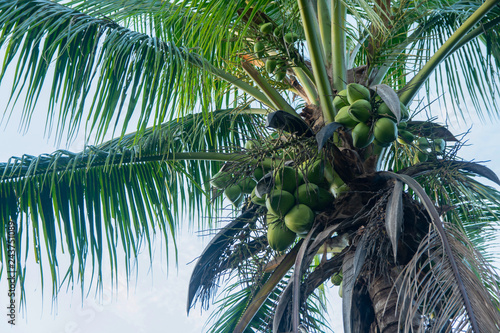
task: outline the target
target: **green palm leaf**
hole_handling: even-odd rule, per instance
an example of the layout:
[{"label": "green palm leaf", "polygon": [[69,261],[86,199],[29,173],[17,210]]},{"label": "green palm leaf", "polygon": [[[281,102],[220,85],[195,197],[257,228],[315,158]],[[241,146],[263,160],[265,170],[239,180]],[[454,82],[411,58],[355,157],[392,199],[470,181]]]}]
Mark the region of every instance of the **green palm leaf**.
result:
[{"label": "green palm leaf", "polygon": [[[53,122],[57,127],[57,135],[67,131],[70,136],[75,134],[84,116],[88,118],[90,133],[94,132],[98,140],[102,138],[109,128],[118,129],[120,134],[124,134],[133,116],[138,118],[137,129],[141,134],[151,121],[157,125],[178,115],[182,116],[192,111],[199,102],[206,113],[214,106],[229,102],[226,97],[229,85],[215,78],[213,74],[220,76],[234,84],[243,88],[266,101],[265,96],[247,84],[215,67],[203,58],[189,51],[187,47],[178,47],[173,43],[130,30],[106,18],[95,18],[49,1],[25,1],[3,2],[0,6],[0,23],[3,27],[0,45],[6,44],[7,52],[0,78],[4,78],[7,66],[19,55],[10,101],[14,105],[22,90],[26,88],[26,101],[22,117],[23,125],[28,126],[42,87],[49,73],[49,63],[54,60],[54,73],[47,117],[47,130],[50,135]],[[97,93],[92,97],[90,88],[94,83]],[[89,115],[85,115],[85,106],[91,102]],[[123,121],[122,130],[117,127]],[[171,108],[178,112],[169,112]]]},{"label": "green palm leaf", "polygon": [[[116,139],[95,147],[90,146],[78,154],[62,150],[49,155],[13,157],[6,163],[0,164],[0,195],[1,225],[6,227],[10,220],[16,221],[19,240],[33,232],[33,239],[21,248],[18,254],[20,259],[28,254],[28,245],[32,242],[35,258],[44,257],[43,251],[47,251],[52,280],[52,292],[56,295],[62,281],[59,277],[57,259],[59,251],[69,252],[70,263],[64,275],[68,282],[74,280],[74,273],[84,288],[84,269],[87,258],[90,254],[97,272],[97,281],[101,282],[103,261],[108,255],[114,270],[119,265],[116,250],[120,246],[124,251],[126,273],[130,274],[130,262],[144,246],[152,255],[154,234],[158,232],[167,243],[174,243],[165,247],[167,257],[172,257],[168,250],[177,251],[175,241],[180,219],[190,216],[192,224],[203,214],[211,215],[213,208],[220,205],[221,201],[213,207],[207,175],[214,175],[222,165],[218,161],[231,160],[247,138],[259,136],[260,130],[252,122],[251,115],[237,114],[235,110],[221,110],[213,114],[214,120],[208,124],[203,123],[203,114],[190,115],[179,121],[174,121],[163,124],[160,129],[148,128],[140,139],[133,133],[120,140]],[[24,276],[25,260],[19,260],[18,274]],[[2,256],[6,257],[7,241],[1,237]],[[192,159],[206,160],[201,163]]]}]

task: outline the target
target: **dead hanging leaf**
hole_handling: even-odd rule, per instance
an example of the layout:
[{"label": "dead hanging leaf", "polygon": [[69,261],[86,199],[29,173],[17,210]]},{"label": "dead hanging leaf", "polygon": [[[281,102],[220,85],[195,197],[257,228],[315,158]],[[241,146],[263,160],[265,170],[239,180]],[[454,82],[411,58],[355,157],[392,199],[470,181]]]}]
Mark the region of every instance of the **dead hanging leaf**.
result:
[{"label": "dead hanging leaf", "polygon": [[470,162],[454,161],[451,165],[458,166],[460,170],[461,169],[472,172],[479,175],[484,177],[494,182],[499,185],[500,185],[500,180],[498,177],[492,170],[485,166],[474,162]]},{"label": "dead hanging leaf", "polygon": [[401,119],[401,104],[398,96],[394,89],[389,86],[385,84],[380,84],[369,87],[373,90],[377,92],[377,93],[386,104],[390,110],[396,117],[398,124]]},{"label": "dead hanging leaf", "polygon": [[251,321],[262,305],[293,265],[298,252],[302,244],[301,240],[285,257],[267,281],[254,296],[252,302],[248,306],[239,320],[237,325],[232,333],[243,333]]},{"label": "dead hanging leaf", "polygon": [[366,246],[369,232],[364,232],[364,233],[357,245],[354,253],[352,252],[346,254],[344,258],[343,268],[342,297],[342,308],[344,332],[347,333],[358,333],[357,326],[360,323],[354,323],[353,316],[354,307],[353,304],[355,304],[357,295],[354,289],[358,277],[365,262],[367,253]]},{"label": "dead hanging leaf", "polygon": [[436,160],[436,161],[420,163],[416,165],[408,167],[399,171],[398,170],[398,174],[404,174],[412,177],[416,177],[441,168],[456,168],[474,173],[481,176],[486,178],[500,185],[500,180],[496,174],[492,170],[485,166],[481,164],[474,162],[460,161],[440,160]]},{"label": "dead hanging leaf", "polygon": [[391,242],[393,250],[394,257],[395,263],[397,258],[397,251],[399,238],[401,234],[402,227],[403,221],[403,183],[397,179],[393,188],[393,192],[389,198],[386,208],[385,226]]},{"label": "dead hanging leaf", "polygon": [[[300,281],[300,279],[304,274],[321,246],[330,239],[332,234],[340,227],[340,224],[336,224],[329,227],[315,235],[312,241],[312,237],[316,232],[316,228],[311,229],[306,239],[302,240],[303,244],[297,256],[295,264],[294,273],[287,286],[283,292],[275,309],[275,315],[273,321],[273,333],[277,333],[281,323],[284,319],[283,316],[291,301],[294,301],[294,307],[298,309],[298,306],[293,297],[299,301],[298,296],[294,296],[294,292],[296,293],[298,288],[293,287],[301,285],[298,282],[294,283],[295,280]],[[291,322],[293,322],[293,316],[298,316],[294,309],[292,312],[292,318],[287,318]],[[295,325],[293,329],[297,329],[299,325]],[[298,322],[297,317],[294,321]],[[317,228],[320,225],[316,225]]]},{"label": "dead hanging leaf", "polygon": [[279,110],[268,114],[267,119],[266,126],[275,129],[282,130],[286,132],[296,134],[302,136],[310,137],[314,135],[312,131],[306,123],[300,118],[282,110]]},{"label": "dead hanging leaf", "polygon": [[[471,325],[463,303],[463,297],[437,231],[433,229],[421,242],[414,256],[406,266],[396,282],[398,299],[401,308],[407,311],[400,311],[399,324],[402,333],[412,332],[410,323],[416,318],[421,318],[423,314],[433,314],[429,321],[433,328],[432,332],[451,332],[451,327],[455,328],[460,327],[460,332],[471,332]],[[500,316],[498,298],[499,293],[498,284],[499,278],[491,264],[477,251],[464,234],[454,226],[445,223],[444,228],[448,236],[453,255],[458,259],[456,261],[471,303],[474,314],[477,318],[478,331],[474,328],[474,332],[499,332],[500,326]]]},{"label": "dead hanging leaf", "polygon": [[316,140],[318,144],[318,151],[322,151],[321,150],[329,139],[332,137],[336,130],[344,126],[341,124],[336,122],[332,122],[323,127],[316,135]]},{"label": "dead hanging leaf", "polygon": [[191,307],[192,307],[196,296],[200,297],[200,290],[206,286],[214,285],[215,284],[213,280],[216,274],[210,274],[214,272],[206,268],[217,266],[221,262],[220,258],[226,249],[233,244],[235,235],[247,224],[253,219],[255,219],[255,213],[256,207],[253,208],[249,209],[222,228],[215,236],[206,247],[197,262],[191,275],[188,292],[187,310],[188,314]]}]

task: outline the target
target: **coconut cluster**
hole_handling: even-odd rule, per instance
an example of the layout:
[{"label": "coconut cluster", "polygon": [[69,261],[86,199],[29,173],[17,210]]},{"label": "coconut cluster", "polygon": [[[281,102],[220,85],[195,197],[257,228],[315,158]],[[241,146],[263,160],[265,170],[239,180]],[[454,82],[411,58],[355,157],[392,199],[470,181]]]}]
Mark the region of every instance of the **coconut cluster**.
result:
[{"label": "coconut cluster", "polygon": [[[336,196],[340,195],[348,190],[346,185],[329,165],[325,165],[325,161],[318,159],[313,161],[306,161],[297,166],[282,166],[271,170],[260,167],[256,168],[252,177],[245,177],[238,182],[230,172],[223,169],[216,174],[210,182],[213,187],[223,190],[226,197],[236,207],[240,206],[247,193],[253,203],[267,208],[266,223],[268,229],[267,236],[270,247],[277,251],[282,251],[288,248],[295,240],[297,236],[305,237],[311,229],[317,212],[322,211],[332,204]],[[272,189],[266,194],[259,196],[256,190],[256,183],[266,175],[272,177]]]},{"label": "coconut cluster", "polygon": [[275,185],[268,194],[260,197],[253,191],[251,195],[251,202],[267,207],[266,224],[268,228],[267,236],[270,247],[277,251],[282,251],[288,248],[295,240],[297,236],[304,237],[308,234],[312,226],[317,212],[323,210],[332,204],[335,197],[333,193],[338,194],[342,191],[341,187],[346,185],[337,177],[337,182],[333,182],[333,175],[331,167],[325,167],[324,160],[307,161],[298,167],[285,166],[271,171]]},{"label": "coconut cluster", "polygon": [[[297,158],[301,153],[292,145],[279,145],[277,155],[282,157],[279,167],[267,168],[260,164],[254,171],[253,176],[241,177],[241,173],[233,174],[224,167],[211,179],[211,186],[223,190],[226,197],[235,207],[239,207],[248,195],[251,202],[266,207],[267,211],[266,219],[268,244],[276,251],[283,251],[293,244],[297,236],[304,237],[308,234],[318,213],[329,207],[337,196],[350,190],[326,160],[320,157],[304,161],[303,157]],[[360,84],[352,83],[336,95],[333,102],[338,111],[334,121],[341,124],[351,133],[353,146],[359,149],[365,148],[371,144],[381,147],[387,147],[396,140],[401,144],[408,145],[409,151],[415,154],[414,163],[426,161],[430,153],[443,154],[446,148],[444,139],[432,139],[422,136],[416,136],[412,132],[419,135],[423,132],[411,127],[407,129],[409,114],[402,102],[397,110],[392,111],[380,96]],[[246,150],[255,151],[261,143],[251,140],[244,145]],[[257,191],[257,184],[262,178],[266,189]],[[288,140],[280,139],[282,144]],[[394,102],[390,105],[394,110]]]},{"label": "coconut cluster", "polygon": [[[357,83],[352,83],[347,86],[347,89],[340,91],[334,99],[333,102],[338,112],[335,118],[335,122],[342,124],[346,129],[352,129],[352,136],[354,148],[365,148],[373,142],[378,145],[384,147],[389,145],[398,138],[398,135],[407,140],[412,133],[404,130],[400,125],[398,129],[397,117],[380,97],[372,98],[369,89]],[[401,116],[400,119],[400,124],[409,119],[409,113],[404,105],[400,103]]]},{"label": "coconut cluster", "polygon": [[213,176],[209,183],[215,188],[224,190],[224,195],[235,207],[239,207],[245,198],[245,194],[251,194],[256,185],[256,181],[252,178],[246,177],[238,181],[235,180],[233,175],[229,171],[222,170]]},{"label": "coconut cluster", "polygon": [[273,50],[270,55],[266,46],[266,40],[273,39],[279,41],[283,48],[288,48],[293,44],[299,40],[299,36],[295,33],[291,32],[284,33],[284,29],[283,25],[276,26],[272,23],[268,22],[260,25],[259,28],[261,35],[255,43],[253,47],[254,54],[256,58],[265,61],[265,70],[270,75],[274,75],[275,81],[282,81],[286,76],[287,64],[286,57],[275,54],[276,50]]},{"label": "coconut cluster", "polygon": [[407,129],[407,122],[409,118],[409,113],[404,104],[400,102],[400,115],[399,119],[386,103],[378,96],[372,96],[369,89],[357,83],[352,83],[347,86],[347,89],[340,91],[333,100],[334,105],[338,111],[334,121],[341,124],[347,129],[351,130],[353,146],[360,149],[365,148],[372,143],[380,147],[386,147],[392,144],[396,139],[400,144],[411,145],[416,148],[415,153],[414,163],[417,163],[426,161],[430,153],[443,154],[446,148],[445,141],[440,138],[432,139],[424,137],[417,137]]}]

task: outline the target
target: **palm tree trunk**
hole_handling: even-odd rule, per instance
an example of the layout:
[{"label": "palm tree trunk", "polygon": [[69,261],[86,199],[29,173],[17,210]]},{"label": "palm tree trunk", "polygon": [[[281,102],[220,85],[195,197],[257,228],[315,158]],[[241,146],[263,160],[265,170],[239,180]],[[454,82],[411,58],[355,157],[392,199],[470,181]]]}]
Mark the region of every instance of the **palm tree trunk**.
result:
[{"label": "palm tree trunk", "polygon": [[[368,291],[375,314],[375,320],[370,329],[370,333],[397,333],[401,331],[399,324],[399,317],[405,317],[400,315],[402,310],[398,305],[398,295],[393,288],[397,280],[398,274],[394,268],[391,273],[391,278],[380,274],[371,283]],[[413,332],[419,332],[419,320],[415,317],[412,322]]]}]

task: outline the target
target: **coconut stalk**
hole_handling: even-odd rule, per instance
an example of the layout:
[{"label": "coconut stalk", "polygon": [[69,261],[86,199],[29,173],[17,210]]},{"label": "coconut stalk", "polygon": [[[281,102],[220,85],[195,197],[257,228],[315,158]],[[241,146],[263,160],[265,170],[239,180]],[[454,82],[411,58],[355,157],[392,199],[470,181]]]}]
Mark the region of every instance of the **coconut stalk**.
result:
[{"label": "coconut stalk", "polygon": [[473,27],[494,7],[500,3],[500,0],[486,0],[451,36],[439,49],[416,75],[410,81],[401,93],[399,98],[404,105],[409,105],[421,87],[436,68],[455,48]]},{"label": "coconut stalk", "polygon": [[264,94],[268,97],[272,104],[274,109],[278,110],[282,110],[293,115],[298,117],[298,115],[295,111],[286,101],[276,89],[253,67],[250,63],[243,61],[242,66],[244,70],[264,92]]},{"label": "coconut stalk", "polygon": [[230,83],[248,94],[269,107],[274,109],[274,106],[264,93],[263,93],[256,88],[250,85],[239,78],[232,75],[219,68],[207,63],[196,56],[189,53],[186,58],[187,61],[196,66],[201,68],[214,75]]},{"label": "coconut stalk", "polygon": [[339,91],[346,88],[347,75],[346,58],[345,49],[346,51],[345,26],[346,8],[341,0],[331,0],[331,17],[332,21],[331,28],[331,40],[332,50],[331,54],[332,60],[331,59],[333,82],[333,88]]},{"label": "coconut stalk", "polygon": [[304,71],[301,67],[293,67],[293,70],[295,75],[297,79],[303,87],[308,99],[309,99],[309,103],[316,105],[318,105],[319,99],[318,93],[314,84],[314,83]]},{"label": "coconut stalk", "polygon": [[319,30],[321,38],[321,41],[324,53],[325,64],[327,69],[331,68],[332,62],[332,21],[330,15],[330,10],[327,3],[328,0],[318,0],[317,4],[318,20]]},{"label": "coconut stalk", "polygon": [[299,9],[301,14],[302,21],[308,47],[310,54],[315,81],[319,96],[321,109],[326,123],[333,122],[336,112],[332,100],[332,92],[323,57],[323,52],[317,30],[318,28],[315,24],[315,18],[313,9],[307,0],[298,0]]}]

